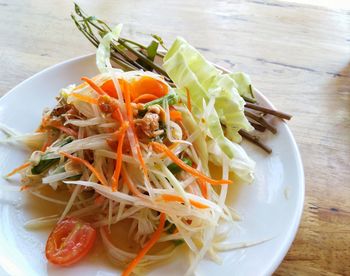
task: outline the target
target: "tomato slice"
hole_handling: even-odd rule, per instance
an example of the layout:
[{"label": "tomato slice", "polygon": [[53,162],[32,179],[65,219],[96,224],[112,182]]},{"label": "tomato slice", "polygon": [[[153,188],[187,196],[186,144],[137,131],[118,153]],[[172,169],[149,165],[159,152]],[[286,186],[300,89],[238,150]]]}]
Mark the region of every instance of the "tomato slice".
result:
[{"label": "tomato slice", "polygon": [[[114,83],[112,79],[108,80],[102,84],[101,89],[105,91],[109,96],[116,98],[118,98],[118,95],[116,90],[115,87]],[[122,91],[122,93],[124,93],[123,90],[124,90],[125,80],[123,79],[118,79],[118,82]]]},{"label": "tomato slice", "polygon": [[[141,96],[147,94],[152,95],[156,98],[163,97],[168,93],[168,89],[167,85],[160,81],[156,79],[149,76],[143,76],[138,79],[132,82],[132,84],[129,88],[131,89],[131,99],[132,101]],[[110,79],[105,82],[101,87],[109,96],[116,98],[118,97],[113,81]],[[123,94],[125,89],[125,80],[121,79],[118,79],[119,84]]]},{"label": "tomato slice", "polygon": [[50,235],[47,241],[46,246],[46,257],[50,263],[57,265],[64,266],[68,266],[77,262],[85,256],[91,249],[93,245],[96,238],[96,230],[87,223],[75,218],[67,218],[62,221],[58,223]]},{"label": "tomato slice", "polygon": [[142,77],[133,83],[133,87],[132,100],[133,100],[142,95],[146,94],[150,94],[155,96],[158,98],[165,96],[168,92],[168,88],[167,85],[162,82],[161,81],[151,77],[147,76],[142,76]]},{"label": "tomato slice", "polygon": [[107,80],[101,87],[108,95],[112,97],[117,98],[117,93],[114,85],[113,80]]}]

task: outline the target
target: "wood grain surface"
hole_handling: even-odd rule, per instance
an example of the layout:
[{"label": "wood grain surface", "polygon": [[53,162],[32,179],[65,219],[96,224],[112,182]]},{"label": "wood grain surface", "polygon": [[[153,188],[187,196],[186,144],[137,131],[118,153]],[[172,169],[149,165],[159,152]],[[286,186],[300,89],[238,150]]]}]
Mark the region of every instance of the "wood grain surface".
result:
[{"label": "wood grain surface", "polygon": [[[276,271],[276,275],[350,275],[350,85],[350,12],[329,10],[321,7],[274,1],[253,0],[249,1],[210,1],[194,0],[190,1],[168,0],[138,1],[134,0],[124,1],[103,0],[99,1],[77,1],[85,10],[113,23],[124,22],[124,35],[146,42],[148,33],[158,33],[169,45],[177,35],[184,36],[211,60],[229,69],[240,70],[249,73],[255,85],[279,108],[294,115],[289,125],[299,145],[304,164],[306,180],[306,197],[302,221],[296,238],[284,261]],[[18,83],[39,71],[58,62],[94,51],[92,47],[74,27],[69,17],[73,7],[72,1],[20,0],[0,0],[0,97]]]}]

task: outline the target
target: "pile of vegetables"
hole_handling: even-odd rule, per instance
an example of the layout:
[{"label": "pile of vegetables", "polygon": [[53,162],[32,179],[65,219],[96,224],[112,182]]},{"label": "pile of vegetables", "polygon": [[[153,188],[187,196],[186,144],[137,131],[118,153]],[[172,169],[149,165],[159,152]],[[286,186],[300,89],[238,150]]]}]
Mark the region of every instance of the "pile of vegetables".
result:
[{"label": "pile of vegetables", "polygon": [[[261,143],[257,137],[249,133],[253,130],[277,132],[275,128],[260,114],[269,114],[285,119],[291,119],[289,115],[257,105],[249,77],[243,73],[224,73],[209,62],[183,38],[177,38],[168,50],[158,36],[154,35],[150,45],[146,46],[120,36],[122,28],[121,24],[112,29],[101,20],[84,14],[76,4],[75,13],[72,17],[79,30],[97,47],[96,62],[100,74],[91,78],[83,77],[79,85],[72,85],[61,90],[56,107],[46,112],[36,133],[20,137],[6,130],[11,137],[6,141],[29,141],[33,151],[28,161],[9,173],[7,178],[19,172],[22,177],[22,190],[49,202],[64,206],[61,213],[28,221],[25,227],[32,228],[56,225],[46,244],[46,257],[52,264],[64,266],[72,265],[87,255],[93,246],[98,233],[109,257],[124,268],[123,275],[139,272],[150,265],[170,258],[179,246],[186,246],[191,256],[187,275],[193,274],[198,263],[206,256],[218,262],[218,251],[234,249],[237,245],[225,242],[236,216],[226,202],[227,190],[237,182],[251,183],[254,177],[254,161],[250,159],[240,144],[242,136],[253,141],[268,152],[269,148]],[[115,242],[116,229],[128,237],[132,251]],[[54,196],[62,193],[66,195],[66,201]],[[157,51],[162,46],[167,52]],[[113,61],[119,68],[112,66]]]}]

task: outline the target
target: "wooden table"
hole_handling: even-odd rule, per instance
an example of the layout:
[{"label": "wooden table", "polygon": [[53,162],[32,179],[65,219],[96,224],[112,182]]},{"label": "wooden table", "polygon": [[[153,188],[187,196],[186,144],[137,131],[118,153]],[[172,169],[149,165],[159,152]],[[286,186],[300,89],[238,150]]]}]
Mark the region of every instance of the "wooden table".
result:
[{"label": "wooden table", "polygon": [[[177,34],[184,36],[211,60],[230,69],[245,71],[250,74],[256,86],[279,108],[295,116],[289,124],[296,138],[303,158],[306,180],[306,198],[303,218],[295,241],[287,256],[277,271],[275,275],[344,275],[350,272],[350,73],[350,12],[334,11],[319,7],[273,1],[252,0],[248,1],[205,1],[197,0],[187,1],[171,0],[164,3],[160,1],[106,1],[77,1],[89,12],[114,23],[125,22],[124,35],[146,42],[146,33],[158,33],[170,44]],[[69,16],[73,8],[72,1],[52,1],[38,0],[34,1],[2,0],[0,4],[0,77],[0,95],[4,95],[7,91],[26,78],[39,71],[58,62],[95,51],[74,27]]]}]

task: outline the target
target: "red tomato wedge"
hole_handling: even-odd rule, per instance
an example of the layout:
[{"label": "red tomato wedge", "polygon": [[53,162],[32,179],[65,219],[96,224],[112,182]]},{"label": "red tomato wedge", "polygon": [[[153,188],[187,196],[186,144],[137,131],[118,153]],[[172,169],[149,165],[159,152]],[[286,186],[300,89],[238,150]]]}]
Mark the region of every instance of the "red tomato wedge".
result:
[{"label": "red tomato wedge", "polygon": [[85,256],[91,249],[93,245],[96,238],[96,230],[87,223],[75,218],[67,218],[57,224],[55,228],[50,235],[47,241],[46,246],[46,257],[50,263],[57,265],[64,266],[68,266],[73,264],[77,262]]}]

